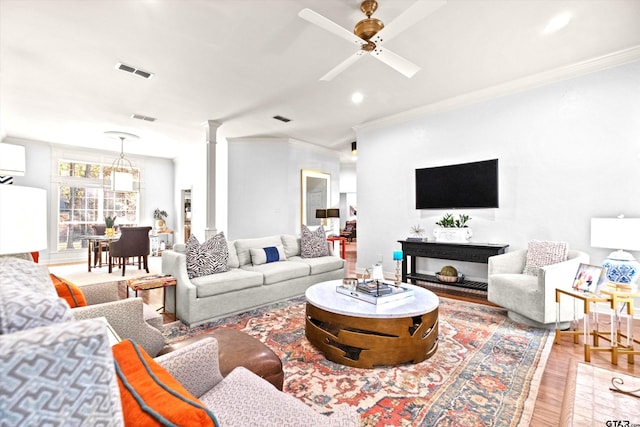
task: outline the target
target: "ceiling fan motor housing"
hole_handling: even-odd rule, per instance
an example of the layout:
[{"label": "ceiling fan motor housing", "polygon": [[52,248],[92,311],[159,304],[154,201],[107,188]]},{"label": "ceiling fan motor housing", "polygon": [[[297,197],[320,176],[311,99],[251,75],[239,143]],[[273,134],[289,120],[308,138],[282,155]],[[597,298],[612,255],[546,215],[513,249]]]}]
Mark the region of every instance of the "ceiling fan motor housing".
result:
[{"label": "ceiling fan motor housing", "polygon": [[365,0],[361,3],[360,10],[368,17],[356,23],[354,30],[354,34],[360,38],[367,41],[385,27],[381,20],[375,18],[371,18],[371,15],[377,10],[378,4],[376,0]]}]

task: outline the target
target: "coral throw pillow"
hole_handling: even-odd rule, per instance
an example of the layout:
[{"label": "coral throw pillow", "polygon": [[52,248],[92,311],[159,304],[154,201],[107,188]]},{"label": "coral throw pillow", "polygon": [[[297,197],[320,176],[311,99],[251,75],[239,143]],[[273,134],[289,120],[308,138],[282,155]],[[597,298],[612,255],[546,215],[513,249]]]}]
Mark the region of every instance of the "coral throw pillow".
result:
[{"label": "coral throw pillow", "polygon": [[219,426],[215,416],[208,408],[192,395],[174,378],[161,366],[148,355],[141,347],[129,340],[124,340],[112,347],[123,409],[125,425],[130,426],[163,426],[167,425],[186,426]]},{"label": "coral throw pillow", "polygon": [[568,259],[568,242],[538,241],[532,241],[528,243],[526,259],[523,274],[537,276],[539,268],[565,261]]},{"label": "coral throw pillow", "polygon": [[52,274],[50,274],[51,279],[55,287],[57,293],[59,297],[65,299],[71,308],[82,307],[88,305],[84,296],[81,290],[78,286],[63,280],[56,276]]}]

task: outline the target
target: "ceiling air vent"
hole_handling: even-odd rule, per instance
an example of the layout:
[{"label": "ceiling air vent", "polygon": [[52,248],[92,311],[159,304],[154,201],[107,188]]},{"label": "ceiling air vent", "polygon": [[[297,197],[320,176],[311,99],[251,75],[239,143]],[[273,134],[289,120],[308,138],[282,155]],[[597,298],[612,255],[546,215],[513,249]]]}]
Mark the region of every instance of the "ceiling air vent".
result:
[{"label": "ceiling air vent", "polygon": [[117,63],[115,68],[122,71],[137,75],[146,79],[152,78],[154,74],[122,63]]},{"label": "ceiling air vent", "polygon": [[274,119],[281,121],[285,123],[290,122],[291,120],[291,119],[284,117],[280,115],[273,116]]},{"label": "ceiling air vent", "polygon": [[131,117],[132,118],[145,121],[152,122],[156,121],[157,120],[156,118],[138,114],[132,114]]}]

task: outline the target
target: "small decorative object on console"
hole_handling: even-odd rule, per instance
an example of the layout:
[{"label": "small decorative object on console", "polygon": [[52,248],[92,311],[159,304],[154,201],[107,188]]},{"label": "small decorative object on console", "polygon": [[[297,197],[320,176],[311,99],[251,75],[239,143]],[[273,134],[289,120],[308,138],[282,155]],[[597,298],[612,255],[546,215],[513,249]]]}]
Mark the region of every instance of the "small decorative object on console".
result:
[{"label": "small decorative object on console", "polygon": [[444,283],[453,283],[462,281],[464,277],[461,273],[459,273],[455,267],[451,266],[444,266],[439,273],[436,273],[436,278],[440,281]]},{"label": "small decorative object on console", "polygon": [[410,228],[411,235],[412,236],[406,239],[409,241],[423,241],[423,237],[425,230],[418,224],[416,225],[415,225]]},{"label": "small decorative object on console", "polygon": [[456,220],[452,214],[448,213],[443,216],[441,220],[435,223],[440,228],[436,228],[432,231],[437,242],[460,243],[467,243],[472,236],[472,230],[465,224],[471,219],[468,215],[460,214]]}]

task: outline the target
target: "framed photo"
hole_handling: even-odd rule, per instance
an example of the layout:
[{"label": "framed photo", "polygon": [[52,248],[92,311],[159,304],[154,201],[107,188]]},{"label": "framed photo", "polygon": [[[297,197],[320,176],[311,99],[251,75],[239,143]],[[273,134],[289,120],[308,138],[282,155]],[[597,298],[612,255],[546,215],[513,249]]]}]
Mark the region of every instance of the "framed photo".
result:
[{"label": "framed photo", "polygon": [[604,282],[605,278],[605,271],[604,267],[581,263],[574,279],[572,288],[577,291],[596,293],[600,288]]}]

